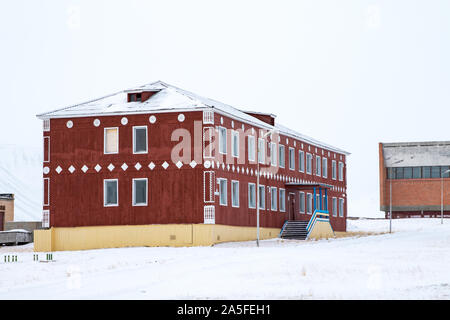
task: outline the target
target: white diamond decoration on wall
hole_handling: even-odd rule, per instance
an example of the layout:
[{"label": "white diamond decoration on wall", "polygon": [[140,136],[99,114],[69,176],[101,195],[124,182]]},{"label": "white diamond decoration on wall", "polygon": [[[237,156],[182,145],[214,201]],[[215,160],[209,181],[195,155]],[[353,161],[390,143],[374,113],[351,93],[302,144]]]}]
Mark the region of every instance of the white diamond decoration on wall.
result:
[{"label": "white diamond decoration on wall", "polygon": [[183,165],[184,164],[180,161],[179,160],[176,164],[176,166],[179,170]]},{"label": "white diamond decoration on wall", "polygon": [[109,171],[113,171],[115,167],[112,163],[110,163],[107,168],[108,168]]},{"label": "white diamond decoration on wall", "polygon": [[85,173],[88,171],[88,167],[85,165],[80,169]]},{"label": "white diamond decoration on wall", "polygon": [[195,168],[195,167],[197,164],[194,159],[190,164],[191,167],[194,168]]},{"label": "white diamond decoration on wall", "polygon": [[123,163],[121,167],[123,171],[126,171],[128,167],[129,166],[125,163]]},{"label": "white diamond decoration on wall", "polygon": [[98,163],[94,168],[98,173],[102,168]]},{"label": "white diamond decoration on wall", "polygon": [[168,168],[169,164],[165,161],[162,165],[163,168],[166,169]]},{"label": "white diamond decoration on wall", "polygon": [[72,173],[76,170],[75,167],[74,168],[72,164],[68,169],[69,172]]},{"label": "white diamond decoration on wall", "polygon": [[137,171],[138,170],[139,171],[142,167],[140,163],[138,163],[140,162],[136,163],[135,167]]},{"label": "white diamond decoration on wall", "polygon": [[155,168],[155,164],[152,162],[147,166],[151,169],[149,170],[153,170]]},{"label": "white diamond decoration on wall", "polygon": [[59,166],[54,170],[59,174],[62,172],[62,168]]}]

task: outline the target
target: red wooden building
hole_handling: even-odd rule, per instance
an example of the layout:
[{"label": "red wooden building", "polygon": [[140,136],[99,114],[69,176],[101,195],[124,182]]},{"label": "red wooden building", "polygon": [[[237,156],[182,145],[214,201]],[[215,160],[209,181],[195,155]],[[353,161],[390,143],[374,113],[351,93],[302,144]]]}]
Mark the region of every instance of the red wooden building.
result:
[{"label": "red wooden building", "polygon": [[[51,245],[61,249],[98,247],[106,244],[65,246],[61,243],[70,240],[62,231],[72,228],[90,227],[82,230],[101,230],[92,227],[165,225],[169,226],[202,225],[221,225],[221,229],[214,241],[242,239],[231,234],[255,231],[251,229],[235,229],[230,233],[226,227],[256,227],[256,192],[257,158],[260,159],[260,226],[270,231],[270,236],[275,236],[287,220],[310,220],[316,202],[330,211],[330,223],[335,231],[345,231],[347,211],[346,182],[346,158],[349,153],[306,136],[275,123],[275,115],[243,111],[159,81],[91,101],[38,115],[43,121],[44,150],[43,179],[44,190],[43,211],[43,225],[58,233],[56,237],[60,243]],[[168,240],[179,241],[178,245],[197,243],[193,238],[181,240],[189,231],[171,231]],[[328,191],[314,199],[312,184],[321,184]],[[270,130],[276,130],[271,135],[261,138]]]}]

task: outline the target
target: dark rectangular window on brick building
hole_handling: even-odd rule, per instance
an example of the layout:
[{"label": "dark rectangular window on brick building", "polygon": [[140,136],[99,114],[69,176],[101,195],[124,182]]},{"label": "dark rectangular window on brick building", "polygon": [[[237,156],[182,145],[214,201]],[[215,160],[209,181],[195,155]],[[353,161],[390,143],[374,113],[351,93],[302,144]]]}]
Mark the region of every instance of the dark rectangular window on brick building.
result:
[{"label": "dark rectangular window on brick building", "polygon": [[433,166],[431,170],[431,177],[434,178],[440,178],[440,167],[438,166]]},{"label": "dark rectangular window on brick building", "polygon": [[448,166],[441,166],[441,174],[443,178],[449,178],[450,176],[450,172],[445,172],[448,170],[449,170],[450,167]]},{"label": "dark rectangular window on brick building", "polygon": [[418,179],[422,178],[421,171],[421,167],[413,167],[413,177],[414,179]]},{"label": "dark rectangular window on brick building", "polygon": [[413,172],[412,167],[405,167],[403,171],[405,172],[403,172],[404,176],[404,179],[412,179],[412,174],[413,176],[412,172],[412,170]]},{"label": "dark rectangular window on brick building", "polygon": [[427,166],[425,166],[422,168],[423,178],[431,178],[431,167]]},{"label": "dark rectangular window on brick building", "polygon": [[403,167],[399,167],[401,168],[395,168],[395,178],[398,179],[402,179],[404,178],[403,171]]}]

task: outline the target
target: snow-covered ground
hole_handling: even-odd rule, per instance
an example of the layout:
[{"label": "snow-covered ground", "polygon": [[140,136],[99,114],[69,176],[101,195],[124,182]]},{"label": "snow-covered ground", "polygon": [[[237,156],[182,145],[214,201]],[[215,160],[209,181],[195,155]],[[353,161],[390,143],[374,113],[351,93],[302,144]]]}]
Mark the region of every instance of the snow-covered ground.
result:
[{"label": "snow-covered ground", "polygon": [[[277,239],[263,241],[258,249],[253,242],[227,243],[210,247],[176,248],[130,248],[64,252],[54,252],[53,257],[55,262],[33,262],[32,244],[18,247],[0,247],[0,299],[242,299],[450,299],[450,219],[446,219],[442,226],[439,219],[404,219],[392,221],[394,233],[368,236],[360,236],[318,241],[285,241]],[[389,225],[389,220],[348,220],[348,231],[365,232],[387,232]],[[15,263],[3,263],[3,255],[17,253],[19,262]],[[45,254],[40,253],[40,258],[45,258]]]}]

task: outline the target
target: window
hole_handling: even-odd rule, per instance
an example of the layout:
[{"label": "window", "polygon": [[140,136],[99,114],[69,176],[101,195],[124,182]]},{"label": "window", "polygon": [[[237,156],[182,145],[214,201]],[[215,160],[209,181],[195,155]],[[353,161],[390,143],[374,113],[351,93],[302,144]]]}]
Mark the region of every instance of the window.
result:
[{"label": "window", "polygon": [[336,162],[335,160],[332,160],[332,179],[335,180],[336,180],[336,175],[337,171]]},{"label": "window", "polygon": [[118,206],[118,180],[116,179],[105,179],[104,182],[104,205],[105,207],[110,206]]},{"label": "window", "polygon": [[133,191],[132,189],[133,195],[133,206],[146,206],[147,204],[148,192],[148,182],[147,178],[140,178],[138,179],[133,179]]},{"label": "window", "polygon": [[255,137],[253,136],[248,136],[248,160],[251,161],[255,161]]},{"label": "window", "polygon": [[432,167],[431,168],[431,178],[440,178],[441,175],[440,168],[439,166],[434,166]]},{"label": "window", "polygon": [[421,173],[421,167],[413,167],[413,179],[418,179],[422,178]]},{"label": "window", "polygon": [[335,217],[337,217],[337,199],[338,198],[334,197],[332,199],[332,215]]},{"label": "window", "polygon": [[219,201],[220,205],[226,206],[227,204],[227,180],[225,179],[219,179]]},{"label": "window", "polygon": [[299,195],[299,209],[300,213],[305,213],[305,194],[304,192],[300,192]]},{"label": "window", "polygon": [[284,145],[279,145],[279,164],[280,168],[285,168],[285,149]]},{"label": "window", "polygon": [[265,209],[265,186],[259,186],[259,205],[260,209]]},{"label": "window", "polygon": [[235,157],[239,157],[239,132],[237,131],[232,131],[232,156]]},{"label": "window", "polygon": [[289,169],[291,170],[295,170],[295,149],[293,148],[289,148]]},{"label": "window", "polygon": [[50,162],[50,137],[47,136],[43,138],[44,146],[43,162],[48,163],[46,162]]},{"label": "window", "polygon": [[[44,195],[43,201],[43,205],[45,206],[49,206],[50,204],[50,178],[44,178],[43,181],[44,182],[43,189],[43,197]],[[5,210],[4,207],[3,210]]]},{"label": "window", "polygon": [[344,175],[344,164],[341,162],[339,162],[339,181],[343,181]]},{"label": "window", "polygon": [[264,139],[260,138],[258,138],[258,159],[259,163],[264,164],[265,162],[265,143]]},{"label": "window", "polygon": [[299,154],[299,170],[300,172],[304,172],[305,166],[304,151],[301,151],[300,149]]},{"label": "window", "polygon": [[147,153],[148,151],[148,143],[147,130],[147,126],[136,126],[134,127],[133,128],[133,152],[134,154]]},{"label": "window", "polygon": [[118,135],[119,129],[117,128],[105,128],[104,131],[104,154],[114,154],[118,153],[119,149],[119,139]]},{"label": "window", "polygon": [[412,179],[412,167],[407,167],[405,168],[404,169],[404,179]]},{"label": "window", "polygon": [[277,164],[277,156],[276,147],[276,143],[272,142],[270,144],[270,150],[271,164],[272,166],[276,166]]},{"label": "window", "polygon": [[49,228],[50,226],[50,211],[48,210],[43,210],[42,227],[45,228]]},{"label": "window", "polygon": [[277,211],[277,198],[278,192],[277,194],[277,189],[276,187],[272,187],[270,188],[271,192],[271,211]]},{"label": "window", "polygon": [[339,216],[342,217],[344,216],[344,199],[340,198],[339,199]]},{"label": "window", "polygon": [[321,176],[321,158],[320,156],[316,156],[316,174],[317,176]]},{"label": "window", "polygon": [[323,178],[327,178],[327,172],[328,174],[327,170],[328,172],[327,164],[328,166],[327,162],[327,158],[323,158],[322,161],[322,174]]},{"label": "window", "polygon": [[450,176],[450,172],[445,172],[448,170],[449,170],[450,167],[448,166],[441,166],[441,174],[442,178],[449,178]]},{"label": "window", "polygon": [[395,168],[395,175],[396,179],[403,179],[404,177],[403,171],[403,167],[398,167],[400,168]]},{"label": "window", "polygon": [[306,194],[307,198],[307,214],[312,214],[312,203],[313,195],[309,193]]},{"label": "window", "polygon": [[312,155],[308,153],[306,155],[306,173],[308,174],[312,174]]},{"label": "window", "polygon": [[427,166],[423,167],[423,178],[431,178],[431,168],[430,166]]},{"label": "window", "polygon": [[321,208],[320,195],[318,194],[316,194],[316,203],[315,208],[316,210],[320,210]]},{"label": "window", "polygon": [[232,206],[235,207],[239,207],[239,182],[233,180],[232,183],[232,202]]},{"label": "window", "polygon": [[324,194],[323,196],[323,200],[322,205],[323,205],[322,209],[324,210],[328,210],[328,203],[326,198]]},{"label": "window", "polygon": [[222,154],[226,154],[227,152],[227,129],[223,127],[219,127],[219,152]]},{"label": "window", "polygon": [[279,192],[279,207],[281,212],[285,212],[286,210],[286,208],[285,203],[286,205],[285,189],[281,189],[280,187]]},{"label": "window", "polygon": [[249,208],[256,208],[256,188],[255,184],[251,183],[249,183],[248,186],[248,192]]}]

